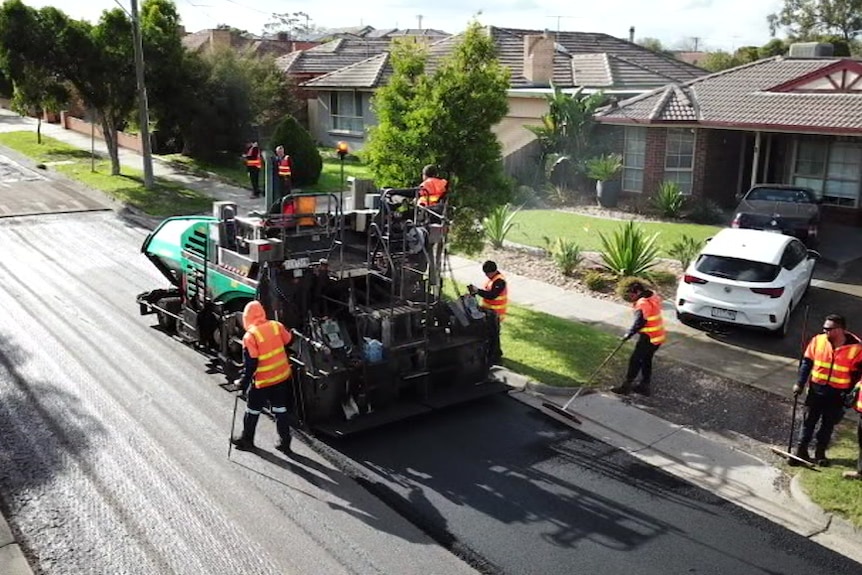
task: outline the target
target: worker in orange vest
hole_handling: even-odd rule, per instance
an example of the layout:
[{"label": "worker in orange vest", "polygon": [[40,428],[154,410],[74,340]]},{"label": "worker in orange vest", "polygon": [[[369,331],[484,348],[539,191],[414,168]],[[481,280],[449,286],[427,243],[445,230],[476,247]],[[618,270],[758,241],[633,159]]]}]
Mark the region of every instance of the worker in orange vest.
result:
[{"label": "worker in orange vest", "polygon": [[[626,376],[623,384],[610,390],[615,393],[625,395],[632,391],[647,396],[651,394],[652,361],[655,354],[666,339],[666,332],[664,326],[662,312],[662,305],[660,296],[648,288],[642,282],[634,281],[629,285],[626,294],[627,299],[633,303],[634,313],[634,320],[628,332],[622,338],[627,340],[639,333],[638,340],[630,357]],[[640,383],[633,387],[634,381],[640,373]]]},{"label": "worker in orange vest", "polygon": [[284,325],[277,321],[267,319],[265,310],[260,302],[255,300],[248,303],[243,310],[243,321],[246,332],[243,338],[244,372],[242,377],[237,383],[241,389],[248,389],[247,404],[243,422],[242,436],[231,438],[231,442],[240,450],[253,450],[255,433],[259,417],[263,408],[268,404],[275,417],[279,440],[275,448],[285,453],[290,453],[291,436],[288,411],[288,403],[293,403],[290,383],[292,374],[288,346],[292,339],[292,334]]},{"label": "worker in orange vest", "polygon": [[290,156],[286,154],[283,145],[278,145],[275,150],[275,156],[273,160],[273,171],[274,169],[273,179],[274,187],[279,200],[285,195],[290,193],[292,189],[292,162]]},{"label": "worker in orange vest", "polygon": [[859,449],[859,453],[857,459],[857,469],[854,471],[848,471],[843,473],[844,479],[851,479],[862,480],[862,379],[856,385],[851,393],[848,397],[847,405],[856,411],[859,417],[857,425],[857,440]]},{"label": "worker in orange vest", "polygon": [[419,205],[429,207],[436,206],[444,200],[447,192],[447,180],[439,177],[437,169],[434,165],[427,165],[423,168],[422,175],[423,180],[419,187],[419,197],[418,201]]},{"label": "worker in orange vest", "polygon": [[255,141],[248,144],[245,154],[243,156],[252,188],[252,198],[260,197],[260,188],[259,179],[262,166],[262,160],[260,154],[259,144]]},{"label": "worker in orange vest", "polygon": [[500,327],[506,316],[508,305],[508,287],[505,278],[499,271],[497,265],[494,261],[488,260],[483,263],[482,269],[487,278],[484,288],[480,289],[472,284],[467,286],[469,293],[474,296],[478,296],[482,299],[480,306],[485,309],[494,312],[495,319],[492,323],[492,331],[490,355],[490,363],[499,363],[502,358],[502,353],[500,341]]},{"label": "worker in orange vest", "polygon": [[[826,453],[834,428],[843,418],[846,400],[853,387],[853,382],[858,382],[862,373],[862,340],[846,329],[846,318],[837,314],[826,315],[821,333],[813,337],[806,348],[799,368],[797,384],[793,388],[794,395],[799,396],[808,384],[808,392],[805,399],[805,410],[801,432],[795,456],[824,466],[830,465]],[[812,461],[808,448],[812,438],[816,439],[815,454]]]}]

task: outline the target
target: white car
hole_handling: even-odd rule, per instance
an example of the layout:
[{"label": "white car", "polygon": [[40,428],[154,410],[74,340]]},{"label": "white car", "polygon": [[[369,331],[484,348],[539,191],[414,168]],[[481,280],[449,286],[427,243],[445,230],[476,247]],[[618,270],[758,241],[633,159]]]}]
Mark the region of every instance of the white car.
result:
[{"label": "white car", "polygon": [[766,329],[780,337],[786,335],[791,313],[807,292],[819,254],[809,249],[797,238],[767,231],[728,228],[722,230],[708,241],[700,253],[685,271],[677,289],[676,302],[677,317],[682,321],[707,321]]}]

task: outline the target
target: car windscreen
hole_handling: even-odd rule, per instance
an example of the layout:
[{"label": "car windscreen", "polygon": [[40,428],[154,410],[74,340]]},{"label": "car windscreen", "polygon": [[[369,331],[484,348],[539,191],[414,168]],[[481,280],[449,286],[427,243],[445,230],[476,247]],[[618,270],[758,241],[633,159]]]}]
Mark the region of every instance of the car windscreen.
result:
[{"label": "car windscreen", "polygon": [[748,194],[746,200],[759,201],[783,202],[802,203],[813,203],[813,199],[807,191],[799,189],[793,189],[771,188],[764,187],[752,189]]},{"label": "car windscreen", "polygon": [[780,271],[780,266],[771,264],[721,256],[702,254],[696,263],[695,268],[700,273],[720,278],[744,282],[769,283],[776,279]]}]

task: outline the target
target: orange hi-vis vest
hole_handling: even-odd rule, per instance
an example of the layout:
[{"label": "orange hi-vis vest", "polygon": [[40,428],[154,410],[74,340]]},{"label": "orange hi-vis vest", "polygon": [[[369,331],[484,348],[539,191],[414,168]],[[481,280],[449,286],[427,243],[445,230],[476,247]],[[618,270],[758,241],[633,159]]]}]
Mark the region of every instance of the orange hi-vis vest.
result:
[{"label": "orange hi-vis vest", "polygon": [[292,170],[290,156],[284,156],[278,163],[278,177],[290,177],[292,174]]},{"label": "orange hi-vis vest", "polygon": [[259,170],[262,166],[262,162],[260,157],[259,152],[256,148],[250,147],[246,152],[246,158],[245,163],[247,167],[258,168]]},{"label": "orange hi-vis vest", "polygon": [[256,388],[264,388],[286,381],[292,374],[292,370],[287,353],[284,346],[291,341],[292,336],[280,322],[270,320],[250,327],[243,338],[243,345],[252,357],[257,358],[258,362],[254,377],[254,384]]},{"label": "orange hi-vis vest", "polygon": [[[500,321],[504,320],[507,312],[508,298],[508,285],[506,284],[502,292],[494,299],[482,299],[481,307],[492,310],[498,315]],[[484,291],[490,291],[492,288],[495,281],[499,279],[505,280],[504,276],[498,272],[491,276],[487,281],[484,287]]]},{"label": "orange hi-vis vest", "polygon": [[651,345],[660,345],[666,341],[666,332],[663,324],[663,320],[661,308],[661,300],[658,294],[653,293],[653,295],[647,298],[639,298],[634,305],[634,310],[640,310],[647,323],[638,331],[649,337]]},{"label": "orange hi-vis vest", "polygon": [[447,180],[435,177],[431,177],[426,179],[420,184],[419,195],[419,205],[426,206],[433,206],[439,203],[444,197],[446,193]]},{"label": "orange hi-vis vest", "polygon": [[852,343],[833,348],[827,334],[819,334],[810,341],[803,356],[813,361],[813,366],[810,376],[811,385],[827,385],[839,390],[849,390],[852,386],[851,376],[856,366],[862,359],[862,344]]}]

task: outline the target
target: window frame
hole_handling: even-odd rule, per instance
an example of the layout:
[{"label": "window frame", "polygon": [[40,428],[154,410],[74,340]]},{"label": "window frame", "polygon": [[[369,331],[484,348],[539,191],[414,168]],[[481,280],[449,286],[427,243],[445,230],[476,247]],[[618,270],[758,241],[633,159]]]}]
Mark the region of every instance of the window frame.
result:
[{"label": "window frame", "polygon": [[[792,162],[790,168],[790,182],[794,185],[801,185],[811,188],[814,192],[817,199],[821,200],[823,205],[854,209],[858,209],[862,203],[862,161],[860,161],[858,170],[855,179],[850,179],[846,177],[830,176],[830,167],[833,158],[834,148],[841,145],[850,146],[858,151],[862,160],[862,143],[837,140],[824,140],[805,138],[796,138],[794,141]],[[806,144],[817,145],[825,147],[825,152],[819,173],[799,171],[800,150]],[[856,194],[854,198],[849,198],[845,196],[827,195],[827,187],[829,182],[834,182],[842,184],[856,184]],[[844,202],[840,200],[849,200]]]},{"label": "window frame", "polygon": [[[686,196],[692,196],[694,180],[694,167],[696,155],[698,135],[698,130],[695,128],[666,128],[665,154],[663,176],[663,181],[671,181],[675,182],[679,185],[681,193]],[[668,167],[668,159],[674,155],[679,158],[683,158],[688,155],[679,153],[671,154],[670,146],[672,142],[671,136],[674,134],[690,135],[691,139],[691,151],[689,165],[688,167],[676,166]],[[684,185],[680,184],[679,176],[684,174],[687,175],[688,180]]]},{"label": "window frame", "polygon": [[[355,90],[333,90],[329,92],[329,108],[331,128],[329,132],[356,134],[364,134],[365,130],[364,105],[364,99],[361,91]],[[352,114],[347,113],[341,114],[339,99],[348,96],[352,97]]]},{"label": "window frame", "polygon": [[[626,192],[639,193],[643,193],[644,180],[646,161],[647,132],[648,128],[644,126],[626,126],[624,129],[623,154],[623,167],[621,173],[621,180],[622,190]],[[643,148],[643,152],[629,152],[629,146],[630,142],[639,141],[631,136],[636,133],[642,134]],[[643,166],[633,166],[625,164],[630,155],[643,155]],[[631,181],[626,175],[632,173],[639,176],[640,184],[639,188],[627,186],[627,182]]]}]

